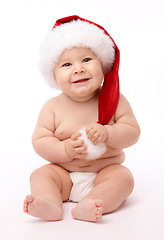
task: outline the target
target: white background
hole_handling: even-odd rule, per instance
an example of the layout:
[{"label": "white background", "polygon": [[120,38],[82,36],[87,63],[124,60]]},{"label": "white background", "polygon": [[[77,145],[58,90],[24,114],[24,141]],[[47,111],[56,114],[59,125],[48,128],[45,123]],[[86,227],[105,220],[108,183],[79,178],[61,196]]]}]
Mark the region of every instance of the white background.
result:
[{"label": "white background", "polygon": [[[81,239],[86,238],[101,239],[164,239],[164,233],[162,229],[164,213],[164,179],[163,175],[164,167],[163,141],[164,127],[164,113],[163,109],[164,97],[164,14],[164,5],[163,0],[140,0],[136,1],[128,0],[113,0],[89,1],[65,0],[61,1],[49,0],[4,0],[0,0],[0,7],[0,161],[1,165],[0,170],[0,215],[0,233],[3,239],[66,239]],[[139,142],[134,146],[126,150],[127,159],[125,163],[133,172],[136,184],[133,194],[120,210],[115,213],[106,215],[101,223],[93,224],[73,220],[70,215],[71,203],[64,204],[65,220],[54,223],[47,223],[33,218],[22,213],[22,204],[24,197],[29,191],[29,176],[34,169],[47,163],[34,153],[31,144],[31,137],[39,111],[45,101],[60,93],[55,90],[49,88],[40,75],[38,68],[38,52],[40,44],[44,36],[53,26],[57,19],[75,14],[88,19],[101,25],[108,31],[115,41],[121,51],[120,76],[121,92],[127,97],[133,109],[141,128],[141,137]]]}]

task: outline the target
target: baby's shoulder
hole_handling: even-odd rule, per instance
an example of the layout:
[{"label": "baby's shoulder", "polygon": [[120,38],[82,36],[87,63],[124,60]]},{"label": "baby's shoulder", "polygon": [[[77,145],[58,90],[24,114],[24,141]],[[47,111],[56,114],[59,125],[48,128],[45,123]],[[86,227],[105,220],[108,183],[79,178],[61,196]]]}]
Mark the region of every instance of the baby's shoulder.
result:
[{"label": "baby's shoulder", "polygon": [[129,103],[126,97],[121,93],[120,94],[119,99],[118,106],[121,105],[121,106],[124,105],[129,105]]},{"label": "baby's shoulder", "polygon": [[115,117],[117,120],[121,117],[125,115],[130,113],[132,110],[130,104],[127,99],[124,95],[120,93],[119,100],[116,111],[115,112]]},{"label": "baby's shoulder", "polygon": [[60,95],[58,96],[56,96],[49,99],[44,103],[41,109],[41,111],[54,111],[57,107],[58,106],[59,108],[60,99]]},{"label": "baby's shoulder", "polygon": [[43,106],[47,107],[51,107],[52,106],[53,107],[61,102],[62,97],[60,96],[62,95],[58,95],[58,96],[53,97],[47,100]]}]

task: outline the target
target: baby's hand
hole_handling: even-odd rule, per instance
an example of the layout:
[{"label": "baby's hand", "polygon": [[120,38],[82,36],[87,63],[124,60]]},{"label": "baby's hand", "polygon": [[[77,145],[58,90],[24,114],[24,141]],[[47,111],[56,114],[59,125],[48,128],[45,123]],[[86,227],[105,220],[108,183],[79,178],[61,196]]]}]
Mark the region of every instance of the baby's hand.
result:
[{"label": "baby's hand", "polygon": [[108,137],[108,133],[106,129],[103,125],[96,123],[92,123],[94,124],[90,124],[86,129],[86,133],[88,137],[93,143],[95,145],[101,142],[105,142],[106,141]]},{"label": "baby's hand", "polygon": [[74,159],[82,159],[87,157],[87,153],[85,151],[87,150],[87,146],[84,146],[84,142],[83,140],[79,140],[78,137],[82,136],[81,135],[80,133],[75,133],[77,134],[73,134],[71,138],[65,142],[65,150],[70,161],[72,161]]}]

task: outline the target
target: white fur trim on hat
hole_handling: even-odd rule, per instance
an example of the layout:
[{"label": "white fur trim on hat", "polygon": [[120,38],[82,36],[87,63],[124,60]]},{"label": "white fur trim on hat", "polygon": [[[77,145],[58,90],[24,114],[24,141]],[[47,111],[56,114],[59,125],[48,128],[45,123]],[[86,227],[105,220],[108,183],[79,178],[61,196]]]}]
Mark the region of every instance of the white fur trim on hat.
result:
[{"label": "white fur trim on hat", "polygon": [[88,146],[87,147],[87,149],[86,153],[88,154],[86,158],[86,160],[94,160],[100,158],[106,151],[107,150],[106,145],[104,142],[99,143],[96,145],[93,144],[91,140],[87,137],[86,130],[85,128],[81,129],[80,130],[81,135],[78,139],[82,140],[84,141],[84,145]]},{"label": "white fur trim on hat", "polygon": [[54,68],[58,61],[59,57],[65,49],[69,49],[75,46],[80,47],[86,47],[91,49],[97,56],[101,60],[103,68],[104,73],[108,72],[112,69],[113,63],[115,59],[115,54],[114,43],[106,33],[101,29],[95,25],[84,21],[78,20],[62,24],[60,26],[56,26],[52,31],[48,33],[43,42],[40,49],[39,66],[40,70],[44,77],[51,87],[57,87],[56,82],[54,78]]}]

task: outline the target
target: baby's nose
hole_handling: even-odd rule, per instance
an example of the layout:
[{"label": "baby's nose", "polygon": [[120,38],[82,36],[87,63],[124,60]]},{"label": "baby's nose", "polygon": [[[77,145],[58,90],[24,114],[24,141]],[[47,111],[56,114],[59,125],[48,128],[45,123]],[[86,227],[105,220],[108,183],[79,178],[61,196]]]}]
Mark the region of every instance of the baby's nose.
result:
[{"label": "baby's nose", "polygon": [[83,73],[84,72],[84,68],[83,68],[82,64],[77,64],[74,69],[74,73],[76,74]]}]

